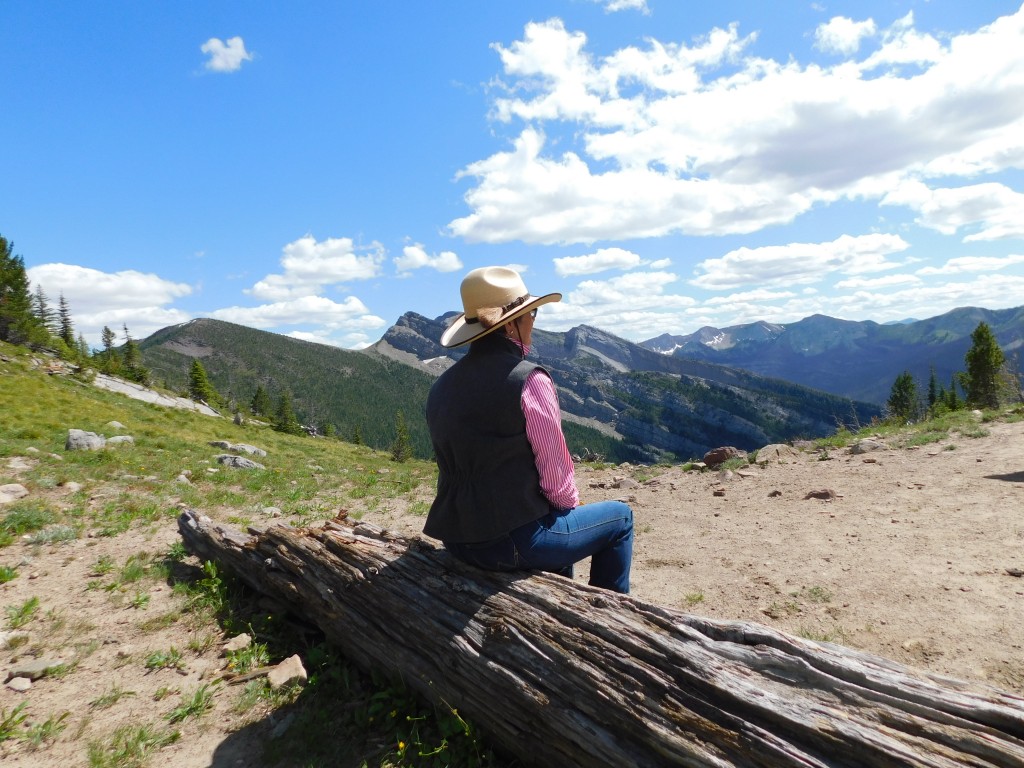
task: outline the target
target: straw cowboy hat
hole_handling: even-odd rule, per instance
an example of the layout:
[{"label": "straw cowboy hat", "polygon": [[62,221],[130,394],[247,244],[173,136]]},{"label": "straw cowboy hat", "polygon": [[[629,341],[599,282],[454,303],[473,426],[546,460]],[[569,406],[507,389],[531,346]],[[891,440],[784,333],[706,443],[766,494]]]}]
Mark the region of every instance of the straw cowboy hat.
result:
[{"label": "straw cowboy hat", "polygon": [[442,334],[440,344],[450,349],[476,340],[501,327],[506,323],[524,315],[543,304],[560,301],[562,293],[551,293],[538,297],[530,294],[518,272],[509,268],[492,266],[475,269],[468,273],[461,284],[461,293],[464,311]]}]

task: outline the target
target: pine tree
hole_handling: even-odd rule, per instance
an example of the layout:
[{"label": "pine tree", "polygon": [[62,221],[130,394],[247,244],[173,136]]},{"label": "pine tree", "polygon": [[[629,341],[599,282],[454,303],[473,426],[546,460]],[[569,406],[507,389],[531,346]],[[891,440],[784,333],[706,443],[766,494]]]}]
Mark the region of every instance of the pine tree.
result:
[{"label": "pine tree", "polygon": [[151,378],[149,370],[142,365],[141,353],[137,344],[131,336],[125,323],[123,329],[125,340],[122,363],[123,375],[128,379],[144,385],[149,385]]},{"label": "pine tree", "polygon": [[55,336],[59,334],[59,325],[57,321],[57,316],[52,308],[49,304],[49,300],[42,286],[38,284],[32,298],[32,310],[33,314],[37,319],[47,330],[50,334]]},{"label": "pine tree", "polygon": [[117,373],[120,368],[120,359],[114,347],[116,339],[116,335],[114,331],[108,327],[104,326],[101,333],[101,341],[103,349],[99,352],[100,360],[100,368],[104,373],[111,374]]},{"label": "pine tree", "polygon": [[290,395],[286,390],[280,397],[276,411],[273,418],[273,428],[277,431],[296,435],[302,433],[302,428],[294,412]]},{"label": "pine tree", "polygon": [[918,396],[916,383],[909,371],[903,371],[893,383],[887,406],[890,417],[898,421],[903,422],[916,418],[918,411]]},{"label": "pine tree", "polygon": [[252,414],[266,417],[272,415],[273,406],[270,398],[267,392],[262,385],[258,385],[250,404],[250,411]]},{"label": "pine tree", "polygon": [[930,367],[930,373],[927,396],[929,409],[933,409],[940,400],[940,391],[941,389],[938,383],[934,366]]},{"label": "pine tree", "polygon": [[336,429],[335,425],[331,422],[326,422],[323,426],[322,430],[324,437],[329,438],[335,437],[336,433]]},{"label": "pine tree", "polygon": [[62,292],[59,299],[59,307],[58,311],[59,321],[59,331],[58,335],[71,350],[75,349],[76,343],[70,309],[69,305]]},{"label": "pine tree", "polygon": [[360,425],[356,424],[353,429],[351,442],[355,445],[362,446],[364,443],[362,432]]},{"label": "pine tree", "polygon": [[963,404],[958,395],[957,390],[957,379],[956,374],[951,375],[950,388],[946,393],[946,402],[947,408],[951,411],[961,410]]},{"label": "pine tree", "polygon": [[78,358],[78,362],[82,365],[87,365],[90,363],[91,355],[91,350],[83,334],[80,332],[77,337],[76,350]]},{"label": "pine tree", "polygon": [[198,359],[194,359],[191,363],[188,384],[188,395],[190,399],[213,406],[219,405],[221,399],[209,380],[204,367]]},{"label": "pine tree", "polygon": [[29,284],[23,258],[13,254],[13,244],[0,235],[0,340],[15,344],[46,345],[50,335],[41,321],[33,314],[32,297],[29,290]]},{"label": "pine tree", "polygon": [[400,409],[396,414],[395,420],[396,436],[391,447],[391,456],[393,461],[400,462],[408,461],[412,457],[412,453],[409,435],[403,412]]},{"label": "pine tree", "polygon": [[1005,359],[1004,355],[987,323],[981,321],[971,336],[972,346],[965,355],[967,383],[966,390],[966,398],[969,405],[982,408],[997,408],[999,404],[999,381]]}]

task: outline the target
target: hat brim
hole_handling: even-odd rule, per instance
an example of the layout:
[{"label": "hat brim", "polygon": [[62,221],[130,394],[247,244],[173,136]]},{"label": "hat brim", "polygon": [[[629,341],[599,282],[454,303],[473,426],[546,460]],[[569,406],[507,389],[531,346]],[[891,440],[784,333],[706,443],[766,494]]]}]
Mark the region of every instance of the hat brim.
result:
[{"label": "hat brim", "polygon": [[544,304],[561,301],[562,293],[551,293],[539,297],[529,296],[525,302],[500,319],[492,327],[484,329],[478,322],[467,323],[465,314],[460,314],[444,332],[441,337],[440,344],[446,348],[454,348],[471,342],[499,329],[505,324],[514,320],[530,312],[534,309]]}]

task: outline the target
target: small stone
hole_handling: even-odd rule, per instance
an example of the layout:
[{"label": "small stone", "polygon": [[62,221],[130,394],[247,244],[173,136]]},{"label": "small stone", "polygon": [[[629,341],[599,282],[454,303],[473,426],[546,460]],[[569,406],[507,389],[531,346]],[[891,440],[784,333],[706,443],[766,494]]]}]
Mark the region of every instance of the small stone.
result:
[{"label": "small stone", "polygon": [[246,458],[232,454],[222,454],[215,457],[218,463],[227,467],[239,469],[265,469],[264,465]]},{"label": "small stone", "polygon": [[110,421],[105,424],[105,426],[113,430],[125,430],[126,428],[124,425],[117,421]]},{"label": "small stone", "polygon": [[252,639],[247,633],[242,633],[228,640],[223,646],[224,653],[228,653],[240,651],[250,646]]},{"label": "small stone", "polygon": [[134,444],[134,438],[129,435],[117,435],[119,436],[114,436],[107,439],[106,444],[109,446],[125,445]]},{"label": "small stone", "polygon": [[12,502],[28,496],[29,492],[22,484],[13,483],[11,484],[0,485],[0,504],[4,504]]},{"label": "small stone", "polygon": [[63,665],[64,661],[60,659],[54,659],[40,658],[38,659],[29,659],[13,664],[8,672],[9,678],[20,677],[25,677],[31,680],[35,680],[44,676],[52,670]]},{"label": "small stone", "polygon": [[106,440],[102,435],[77,429],[69,429],[68,435],[65,445],[65,450],[71,451],[82,450],[100,450],[106,445]]},{"label": "small stone", "polygon": [[723,497],[727,494],[726,493],[725,489],[717,489],[713,490],[713,496],[718,497]]},{"label": "small stone", "polygon": [[269,506],[262,509],[262,513],[267,516],[274,518],[278,518],[282,516],[283,512],[280,508],[273,506]]},{"label": "small stone", "polygon": [[18,676],[7,681],[6,686],[12,690],[21,693],[25,693],[33,686],[30,678]]},{"label": "small stone", "polygon": [[11,630],[9,631],[0,631],[0,649],[7,649],[24,642],[30,637],[27,631]]},{"label": "small stone", "polygon": [[79,483],[74,481],[68,481],[61,484],[60,486],[69,492],[73,493],[81,490],[83,486]]},{"label": "small stone", "polygon": [[307,679],[307,674],[299,656],[296,654],[286,659],[273,668],[268,674],[268,681],[274,691],[292,684],[304,684]]},{"label": "small stone", "polygon": [[292,725],[295,719],[295,713],[289,713],[279,722],[273,727],[269,735],[270,739],[276,739],[281,737]]}]

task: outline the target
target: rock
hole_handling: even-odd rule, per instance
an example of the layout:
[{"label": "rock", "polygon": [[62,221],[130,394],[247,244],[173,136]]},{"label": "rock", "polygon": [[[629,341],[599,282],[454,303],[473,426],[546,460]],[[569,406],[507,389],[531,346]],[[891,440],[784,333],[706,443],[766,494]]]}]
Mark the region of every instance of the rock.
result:
[{"label": "rock", "polygon": [[109,446],[127,444],[134,444],[134,437],[127,435],[120,435],[118,436],[113,436],[107,439],[106,444]]},{"label": "rock", "polygon": [[731,446],[722,446],[714,449],[706,453],[703,457],[703,462],[710,468],[714,468],[731,459],[746,457],[746,452]]},{"label": "rock", "polygon": [[19,677],[23,677],[33,680],[39,679],[58,667],[62,666],[65,662],[61,659],[54,659],[41,658],[37,659],[28,659],[12,664],[8,672],[8,679]]},{"label": "rock", "polygon": [[783,496],[782,495],[782,491],[781,491],[777,489],[770,491],[768,495],[770,498],[775,498]]},{"label": "rock", "polygon": [[175,482],[182,484],[190,485],[192,484],[189,476],[183,473],[176,476]]},{"label": "rock", "polygon": [[242,633],[228,640],[223,646],[223,653],[228,653],[240,651],[250,646],[252,639],[248,634]]},{"label": "rock", "polygon": [[268,674],[268,681],[274,691],[292,684],[304,684],[307,679],[307,674],[299,656],[296,654],[286,659],[273,668]]},{"label": "rock", "polygon": [[882,450],[887,450],[888,446],[882,441],[872,438],[864,438],[853,445],[847,450],[851,455],[857,455]]},{"label": "rock", "polygon": [[229,450],[239,453],[244,453],[261,457],[267,456],[267,452],[260,448],[247,444],[234,444]]},{"label": "rock", "polygon": [[38,462],[37,460],[28,460],[24,457],[16,456],[10,458],[7,463],[7,467],[14,472],[28,471],[34,468]]},{"label": "rock", "polygon": [[15,483],[11,484],[0,485],[0,504],[6,504],[20,499],[26,497],[29,493],[28,489],[22,485]]},{"label": "rock", "polygon": [[806,500],[814,498],[815,499],[819,499],[831,501],[839,497],[833,489],[823,489],[821,490],[811,491],[806,494],[804,498]]},{"label": "rock", "polygon": [[783,463],[795,460],[800,457],[800,452],[796,448],[783,444],[770,444],[758,450],[756,456],[757,463],[766,463],[770,462]]},{"label": "rock", "polygon": [[77,429],[69,429],[65,446],[65,450],[71,451],[80,450],[99,450],[104,448],[106,441],[105,437],[92,432],[88,432]]},{"label": "rock", "polygon": [[280,721],[274,725],[269,735],[269,739],[276,739],[281,737],[291,726],[294,722],[295,718],[295,712],[290,712]]},{"label": "rock", "polygon": [[230,450],[232,444],[228,441],[216,440],[218,441],[210,441],[208,444],[213,447],[219,448],[225,450]]},{"label": "rock", "polygon": [[6,686],[12,690],[21,693],[25,693],[32,687],[32,683],[30,679],[26,677],[22,677],[14,677],[7,681]]},{"label": "rock", "polygon": [[116,431],[125,430],[126,428],[124,425],[117,421],[110,421],[105,424],[105,426],[111,429]]},{"label": "rock", "polygon": [[235,412],[233,419],[233,423],[237,426],[241,426],[244,424],[244,420],[240,412]]},{"label": "rock", "polygon": [[81,490],[83,486],[79,483],[74,481],[67,481],[60,484],[59,486],[71,493],[75,493]]},{"label": "rock", "polygon": [[5,650],[25,642],[30,637],[27,631],[11,630],[9,631],[0,631],[0,649]]},{"label": "rock", "polygon": [[249,459],[232,454],[221,454],[216,457],[217,462],[225,466],[240,469],[265,469],[264,465],[258,463]]},{"label": "rock", "polygon": [[280,508],[273,506],[269,506],[262,509],[262,513],[267,516],[274,518],[278,518],[282,516],[283,512]]},{"label": "rock", "polygon": [[725,489],[715,489],[713,492],[713,496],[719,497],[723,497],[727,494],[726,493]]},{"label": "rock", "polygon": [[629,489],[640,487],[640,483],[630,478],[618,478],[612,483],[611,488],[620,489],[624,488]]}]

